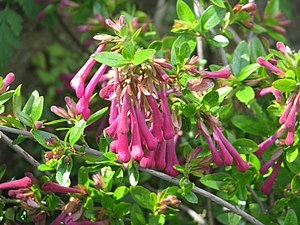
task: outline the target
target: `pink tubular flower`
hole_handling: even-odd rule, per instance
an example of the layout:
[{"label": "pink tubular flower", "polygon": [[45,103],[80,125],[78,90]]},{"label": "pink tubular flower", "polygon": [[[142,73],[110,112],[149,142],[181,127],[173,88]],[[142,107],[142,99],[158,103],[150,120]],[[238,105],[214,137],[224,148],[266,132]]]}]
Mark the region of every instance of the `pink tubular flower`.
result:
[{"label": "pink tubular flower", "polygon": [[161,142],[163,139],[162,131],[163,121],[161,113],[159,110],[158,105],[154,97],[149,95],[145,97],[147,98],[147,100],[152,111],[152,115],[153,123],[152,121],[153,127],[152,125],[152,130],[151,130],[154,137],[157,138],[158,142]]},{"label": "pink tubular flower", "polygon": [[67,215],[68,214],[64,211],[62,211],[58,217],[50,224],[53,225],[60,225],[61,223]]},{"label": "pink tubular flower", "polygon": [[270,192],[272,189],[272,185],[274,182],[277,174],[279,170],[281,165],[281,161],[279,160],[273,168],[273,170],[270,176],[266,179],[261,188],[262,193],[266,195],[266,194],[270,193]]},{"label": "pink tubular flower", "polygon": [[108,19],[105,20],[105,23],[110,27],[116,31],[118,31],[119,32],[124,25],[124,21],[125,17],[126,16],[122,15],[118,18],[120,19],[117,19],[113,22],[112,20]]},{"label": "pink tubular flower", "polygon": [[258,57],[256,61],[257,61],[257,63],[264,67],[268,69],[273,73],[279,75],[284,75],[284,71],[283,71],[275,66],[269,62],[263,57],[261,56],[262,57]]},{"label": "pink tubular flower", "polygon": [[172,122],[171,116],[166,93],[165,87],[166,86],[162,85],[161,93],[160,98],[161,96],[161,104],[164,121],[163,119],[163,125],[162,129],[163,131],[163,135],[166,140],[172,139],[175,135],[175,133]]},{"label": "pink tubular flower", "polygon": [[203,76],[203,78],[229,78],[231,74],[230,68],[228,67],[226,67],[218,71],[210,72],[205,72]]},{"label": "pink tubular flower", "polygon": [[32,174],[30,174],[20,179],[15,180],[3,183],[0,184],[0,189],[23,188],[27,188],[31,186],[32,184]]},{"label": "pink tubular flower", "polygon": [[155,165],[157,169],[161,170],[165,168],[166,166],[166,153],[167,143],[165,140],[160,143],[159,143],[155,153]]},{"label": "pink tubular flower", "polygon": [[253,154],[258,155],[262,155],[265,150],[268,149],[277,139],[279,137],[275,134],[271,136],[267,139],[258,145],[258,150]]},{"label": "pink tubular flower", "polygon": [[286,46],[281,42],[277,42],[276,45],[277,49],[283,53],[287,59],[290,59],[290,57],[287,52]]},{"label": "pink tubular flower", "polygon": [[177,176],[178,174],[178,172],[175,168],[174,170],[174,165],[179,164],[176,154],[175,146],[175,142],[176,136],[174,138],[166,141],[167,142],[166,153],[166,160],[167,158],[166,165],[166,170],[165,168],[166,173],[170,175],[171,176]]},{"label": "pink tubular flower", "polygon": [[78,222],[72,221],[66,224],[69,225],[104,225],[104,222],[100,221],[99,222],[85,221],[80,221]]},{"label": "pink tubular flower", "polygon": [[215,141],[219,147],[220,151],[220,155],[221,154],[225,165],[228,166],[232,165],[233,161],[233,159],[231,155],[226,148],[221,139],[216,129],[218,129],[213,127],[213,136]]},{"label": "pink tubular flower", "polygon": [[79,193],[83,194],[83,191],[75,188],[68,187],[62,186],[56,183],[50,181],[46,181],[41,187],[41,191],[42,190],[46,192],[52,192],[69,193]]},{"label": "pink tubular flower", "polygon": [[144,155],[140,161],[140,163],[141,167],[148,168],[153,168],[155,167],[155,163],[154,159],[155,155],[155,151],[147,151],[145,155]]},{"label": "pink tubular flower", "polygon": [[[74,91],[75,89],[76,95],[79,99],[80,98],[84,95],[84,83],[89,73],[96,62],[96,60],[92,58],[89,58],[82,68],[79,70],[71,81],[70,84],[73,89]],[[101,52],[105,47],[105,45],[104,44],[100,44],[94,53],[95,54]]]},{"label": "pink tubular flower", "polygon": [[285,141],[285,144],[288,145],[292,145],[294,143],[295,129],[295,123],[297,122],[294,122],[292,126],[292,127],[289,128]]}]

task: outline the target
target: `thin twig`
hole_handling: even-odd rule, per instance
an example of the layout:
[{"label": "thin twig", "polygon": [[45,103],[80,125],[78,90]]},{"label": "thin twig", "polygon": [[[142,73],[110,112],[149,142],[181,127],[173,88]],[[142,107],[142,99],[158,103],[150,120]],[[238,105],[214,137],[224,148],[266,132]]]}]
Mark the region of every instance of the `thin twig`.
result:
[{"label": "thin twig", "polygon": [[[255,218],[244,211],[219,197],[207,191],[196,186],[192,189],[193,192],[209,199],[218,204],[223,206],[228,209],[232,212],[238,215],[239,215],[248,221],[255,225],[264,225],[260,221]],[[180,181],[179,179],[170,176],[161,172],[150,169],[139,167],[141,166],[137,165],[139,170],[150,174],[156,177],[160,178],[176,185],[179,185]],[[103,153],[95,149],[90,148],[86,148],[84,151],[88,153],[93,154],[99,156],[103,154]],[[7,131],[5,132],[13,131],[16,135],[17,133],[17,129],[4,127],[5,126],[0,126],[0,130]],[[18,134],[22,134],[24,135],[28,133],[21,130]],[[82,146],[76,145],[75,148],[79,148],[78,149],[82,148]],[[31,135],[26,135],[29,136],[33,136]]]},{"label": "thin twig", "polygon": [[179,207],[181,209],[190,215],[194,220],[194,221],[198,223],[198,225],[205,225],[206,223],[202,216],[192,209],[186,206],[181,204]]},{"label": "thin twig", "polygon": [[262,212],[265,213],[267,211],[263,203],[257,195],[255,191],[251,188],[249,184],[246,185],[247,190],[251,193],[256,202],[258,203],[260,207]]},{"label": "thin twig", "polygon": [[[222,63],[226,66],[228,65],[228,61],[226,55],[226,53],[223,47],[219,47],[218,50],[221,57]],[[198,0],[194,0],[194,7],[196,6],[198,9],[195,10],[195,12],[197,11],[201,13],[201,15],[204,11],[203,7],[202,6]],[[210,33],[214,36],[216,35],[216,33],[214,29],[212,29],[214,28],[210,29]]]},{"label": "thin twig", "polygon": [[237,43],[235,44],[239,44],[242,40],[238,33],[231,27],[229,26],[228,25],[227,30],[231,32],[233,36],[233,40]]},{"label": "thin twig", "polygon": [[[197,48],[197,53],[199,60],[200,61],[204,59],[203,46],[202,39],[203,38],[199,36],[196,38]],[[200,12],[199,2],[198,0],[194,0],[194,4],[193,5],[195,13],[198,18],[201,16],[201,10]],[[204,68],[202,64],[199,68],[200,71],[204,69]]]},{"label": "thin twig", "polygon": [[35,167],[37,167],[41,164],[36,160],[31,156],[31,155],[18,145],[14,145],[12,140],[2,132],[0,130],[0,136],[1,140],[11,148],[17,152],[19,154],[27,161],[32,165]]}]

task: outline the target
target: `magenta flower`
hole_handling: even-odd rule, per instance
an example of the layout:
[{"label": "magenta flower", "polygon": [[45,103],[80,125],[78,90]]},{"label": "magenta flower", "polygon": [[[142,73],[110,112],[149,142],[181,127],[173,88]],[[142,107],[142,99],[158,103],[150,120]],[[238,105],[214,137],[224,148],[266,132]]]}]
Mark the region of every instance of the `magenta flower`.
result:
[{"label": "magenta flower", "polygon": [[257,61],[257,63],[264,67],[268,69],[273,73],[279,75],[284,75],[284,71],[283,71],[275,66],[269,62],[263,57],[261,56],[262,57],[258,57],[256,61]]},{"label": "magenta flower", "polygon": [[27,188],[31,186],[32,184],[32,176],[33,178],[32,174],[29,174],[24,177],[23,178],[11,181],[10,181],[3,183],[0,184],[0,189],[6,189],[23,188]]},{"label": "magenta flower", "polygon": [[273,166],[273,170],[269,177],[266,179],[261,188],[262,193],[264,194],[268,194],[272,190],[272,186],[275,180],[277,174],[279,170],[281,165],[281,161],[280,160],[278,161],[277,162],[275,166]]},{"label": "magenta flower", "polygon": [[[89,73],[93,67],[96,62],[96,60],[92,58],[89,58],[82,68],[79,70],[71,81],[70,84],[73,89],[74,91],[75,89],[76,95],[79,99],[80,98],[84,95],[84,84],[87,77]],[[105,47],[105,45],[104,44],[100,44],[94,53],[95,54],[101,52]]]},{"label": "magenta flower", "polygon": [[118,32],[119,32],[124,25],[124,21],[125,17],[126,16],[122,15],[118,18],[120,19],[117,19],[113,22],[112,20],[108,19],[105,20],[105,23],[114,30]]},{"label": "magenta flower", "polygon": [[15,80],[15,76],[14,73],[10,73],[8,74],[7,74],[5,78],[2,81],[2,86],[0,88],[0,94],[3,93],[9,89],[9,85]]},{"label": "magenta flower", "polygon": [[166,170],[165,168],[166,173],[170,175],[171,176],[177,176],[178,174],[178,172],[175,168],[174,170],[174,165],[179,164],[176,154],[175,145],[176,135],[173,139],[167,140],[166,139],[167,144],[166,149]]},{"label": "magenta flower", "polygon": [[226,67],[218,71],[210,72],[204,72],[203,78],[229,78],[231,74],[230,68],[228,67]]},{"label": "magenta flower", "polygon": [[46,181],[41,187],[41,191],[42,190],[46,192],[52,192],[69,193],[78,193],[83,194],[83,191],[75,188],[68,187],[62,186],[56,183],[50,181]]},{"label": "magenta flower", "polygon": [[276,45],[277,49],[283,53],[287,59],[290,59],[290,57],[287,52],[286,46],[281,42],[277,42]]},{"label": "magenta flower", "polygon": [[148,168],[154,168],[155,166],[155,159],[154,161],[155,157],[154,159],[155,155],[155,151],[147,151],[145,155],[142,158],[140,162],[141,167]]},{"label": "magenta flower", "polygon": [[156,148],[154,157],[155,161],[155,165],[157,169],[161,170],[165,168],[166,166],[166,155],[167,147],[167,143],[165,140],[158,144],[157,150]]}]

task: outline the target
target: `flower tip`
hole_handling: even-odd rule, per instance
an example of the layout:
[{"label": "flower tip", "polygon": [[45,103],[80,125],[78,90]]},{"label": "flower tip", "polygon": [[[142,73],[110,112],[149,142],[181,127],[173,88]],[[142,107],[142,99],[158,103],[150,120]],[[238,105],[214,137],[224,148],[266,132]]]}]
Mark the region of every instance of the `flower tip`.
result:
[{"label": "flower tip", "polygon": [[261,56],[257,58],[256,62],[261,65],[266,61],[264,57]]}]

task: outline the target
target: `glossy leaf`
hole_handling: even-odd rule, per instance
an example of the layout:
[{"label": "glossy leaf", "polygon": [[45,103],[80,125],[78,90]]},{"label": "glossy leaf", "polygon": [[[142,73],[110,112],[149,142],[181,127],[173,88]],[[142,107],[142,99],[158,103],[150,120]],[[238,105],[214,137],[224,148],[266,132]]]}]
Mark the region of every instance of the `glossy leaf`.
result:
[{"label": "glossy leaf", "polygon": [[186,22],[193,23],[195,19],[194,13],[193,12],[190,8],[184,1],[180,0],[178,0],[176,5],[176,9],[179,20],[185,21]]},{"label": "glossy leaf", "polygon": [[125,65],[130,63],[129,61],[124,58],[121,54],[114,52],[101,52],[92,56],[95,60],[99,62],[107,65],[111,67],[121,67]]},{"label": "glossy leaf", "polygon": [[152,49],[142,49],[144,50],[137,51],[134,55],[133,61],[131,62],[135,65],[138,65],[144,62],[149,59],[151,59],[154,54],[155,54],[156,50]]},{"label": "glossy leaf", "polygon": [[283,92],[290,92],[294,91],[296,87],[296,83],[298,83],[294,80],[290,79],[281,79],[274,81],[272,84],[272,86],[279,90]]},{"label": "glossy leaf", "polygon": [[250,61],[248,45],[245,41],[243,41],[239,43],[234,52],[231,64],[231,70],[234,75],[238,75],[243,68],[248,65]]},{"label": "glossy leaf", "polygon": [[252,100],[254,99],[255,95],[255,93],[252,87],[248,86],[244,86],[237,90],[237,92],[235,94],[239,101],[244,103],[247,104]]}]

